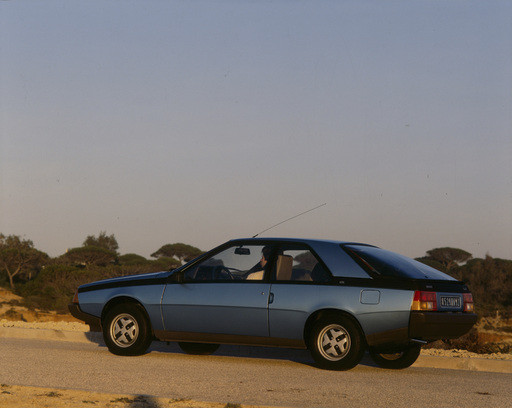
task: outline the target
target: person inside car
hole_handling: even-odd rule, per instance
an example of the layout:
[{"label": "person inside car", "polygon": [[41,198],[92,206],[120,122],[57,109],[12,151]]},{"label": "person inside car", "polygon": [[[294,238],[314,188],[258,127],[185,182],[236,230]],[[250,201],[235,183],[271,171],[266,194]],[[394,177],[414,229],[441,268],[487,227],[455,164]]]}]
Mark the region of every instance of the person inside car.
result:
[{"label": "person inside car", "polygon": [[272,249],[269,245],[262,248],[262,255],[260,261],[254,266],[249,270],[249,274],[247,275],[246,280],[262,280],[264,276],[265,268],[271,255]]}]

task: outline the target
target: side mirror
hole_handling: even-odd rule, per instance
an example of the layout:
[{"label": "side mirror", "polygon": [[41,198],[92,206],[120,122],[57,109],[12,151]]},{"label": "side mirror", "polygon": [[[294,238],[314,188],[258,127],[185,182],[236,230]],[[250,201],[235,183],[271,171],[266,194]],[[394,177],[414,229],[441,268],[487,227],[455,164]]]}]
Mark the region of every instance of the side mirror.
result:
[{"label": "side mirror", "polygon": [[240,255],[250,255],[250,253],[251,253],[249,248],[240,247],[236,247],[234,252],[235,254]]}]

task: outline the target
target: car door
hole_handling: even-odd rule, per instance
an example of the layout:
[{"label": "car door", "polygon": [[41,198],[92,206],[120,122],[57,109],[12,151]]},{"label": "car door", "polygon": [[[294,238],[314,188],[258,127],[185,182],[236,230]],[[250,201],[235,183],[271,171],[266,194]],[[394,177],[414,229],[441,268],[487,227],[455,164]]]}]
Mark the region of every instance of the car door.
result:
[{"label": "car door", "polygon": [[295,245],[288,245],[280,248],[274,275],[272,281],[269,309],[269,331],[271,337],[296,340],[303,339],[305,323],[311,312],[317,308],[322,289],[326,286],[320,285],[329,281],[331,276],[327,269],[312,252],[309,248]]},{"label": "car door", "polygon": [[[165,332],[194,333],[205,333],[262,337],[268,337],[268,305],[270,284],[263,281],[263,273],[255,273],[258,269],[265,270],[260,264],[264,247],[260,245],[251,245],[242,247],[238,245],[227,248],[184,270],[183,282],[168,282],[162,300],[162,315]],[[249,275],[261,277],[255,278],[246,279]]]}]

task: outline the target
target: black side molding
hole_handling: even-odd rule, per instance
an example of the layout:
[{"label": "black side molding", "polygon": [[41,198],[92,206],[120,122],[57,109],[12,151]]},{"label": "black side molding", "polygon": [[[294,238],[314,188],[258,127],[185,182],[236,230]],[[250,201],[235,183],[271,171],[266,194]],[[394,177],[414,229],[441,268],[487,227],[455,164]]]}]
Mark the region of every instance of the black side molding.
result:
[{"label": "black side molding", "polygon": [[106,282],[98,281],[100,282],[80,286],[77,292],[82,293],[98,290],[115,288],[122,287],[142,286],[155,285],[165,285],[167,282],[167,278],[143,278],[139,279],[121,279],[116,281]]}]

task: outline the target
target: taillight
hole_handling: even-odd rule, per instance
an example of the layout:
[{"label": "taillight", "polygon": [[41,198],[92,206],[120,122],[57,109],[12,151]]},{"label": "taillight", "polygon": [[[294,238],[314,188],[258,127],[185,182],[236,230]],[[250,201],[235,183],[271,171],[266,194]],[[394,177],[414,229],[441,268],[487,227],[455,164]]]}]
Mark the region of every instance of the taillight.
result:
[{"label": "taillight", "polygon": [[464,293],[463,296],[464,312],[472,312],[474,311],[474,307],[473,298],[471,293]]},{"label": "taillight", "polygon": [[78,298],[78,289],[77,292],[76,290],[73,298],[72,303],[76,303],[77,304],[79,303]]},{"label": "taillight", "polygon": [[419,291],[415,291],[411,308],[411,310],[420,311],[437,311],[437,296],[436,292]]}]

